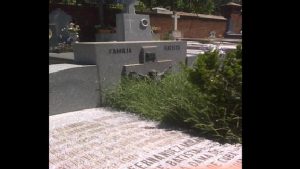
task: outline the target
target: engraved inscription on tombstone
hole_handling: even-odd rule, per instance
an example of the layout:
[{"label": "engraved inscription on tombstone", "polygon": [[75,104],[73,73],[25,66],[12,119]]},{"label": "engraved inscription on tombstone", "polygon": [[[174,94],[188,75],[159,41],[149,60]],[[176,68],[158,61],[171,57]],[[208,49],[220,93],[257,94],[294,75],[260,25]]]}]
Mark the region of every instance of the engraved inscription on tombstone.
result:
[{"label": "engraved inscription on tombstone", "polygon": [[[183,168],[205,167],[209,168],[220,167],[241,168],[241,145],[231,145],[227,144],[223,145],[203,138],[186,134],[182,131],[171,131],[157,128],[157,123],[149,121],[143,121],[136,116],[121,112],[114,113],[106,111],[102,111],[103,109],[98,108],[51,116],[50,115],[49,142],[49,169],[66,168],[78,168],[82,169],[86,168],[93,169],[103,168],[112,169],[135,169],[142,168],[146,169],[169,168]],[[103,130],[96,131],[101,128]]]}]

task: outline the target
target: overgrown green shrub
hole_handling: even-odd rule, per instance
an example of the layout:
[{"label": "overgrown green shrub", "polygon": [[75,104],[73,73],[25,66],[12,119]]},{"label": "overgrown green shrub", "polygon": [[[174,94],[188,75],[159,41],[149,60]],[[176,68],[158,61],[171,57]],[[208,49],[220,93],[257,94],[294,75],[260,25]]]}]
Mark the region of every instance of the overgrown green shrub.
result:
[{"label": "overgrown green shrub", "polygon": [[[188,74],[188,80],[199,87],[200,92],[205,96],[205,100],[207,104],[207,109],[202,113],[208,113],[213,122],[211,126],[213,130],[209,129],[207,125],[203,124],[199,121],[199,117],[190,119],[189,121],[194,121],[195,127],[201,130],[210,130],[209,132],[216,132],[223,137],[232,138],[240,138],[242,133],[242,89],[242,44],[238,44],[236,52],[227,53],[224,58],[220,58],[218,50],[212,51],[207,51],[203,54],[199,55],[192,68],[186,66],[181,63],[184,69]],[[232,132],[230,137],[227,135]]]},{"label": "overgrown green shrub", "polygon": [[188,74],[188,79],[194,84],[199,86],[201,92],[207,94],[209,101],[222,109],[226,108],[230,112],[234,111],[237,114],[241,116],[242,100],[242,45],[238,44],[236,52],[231,52],[226,54],[226,57],[222,58],[219,57],[219,50],[211,51],[207,51],[203,54],[200,54],[194,64],[194,67],[191,68],[181,64],[184,69]]}]

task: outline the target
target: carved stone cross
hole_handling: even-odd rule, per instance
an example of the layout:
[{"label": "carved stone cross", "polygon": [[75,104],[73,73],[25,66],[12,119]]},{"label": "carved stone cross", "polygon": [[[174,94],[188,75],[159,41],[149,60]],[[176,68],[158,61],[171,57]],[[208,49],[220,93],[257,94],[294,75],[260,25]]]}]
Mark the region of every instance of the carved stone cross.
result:
[{"label": "carved stone cross", "polygon": [[176,14],[178,13],[174,11],[172,17],[173,19],[174,17],[174,30],[177,30],[177,18],[180,18],[180,16]]},{"label": "carved stone cross", "polygon": [[130,32],[131,34],[132,32],[132,26],[131,22],[135,21],[131,19],[126,20],[130,22],[129,23],[130,28],[129,26]]},{"label": "carved stone cross", "polygon": [[123,13],[134,14],[135,14],[135,7],[133,6],[137,6],[139,5],[139,1],[135,0],[122,0],[121,4],[123,4]]}]

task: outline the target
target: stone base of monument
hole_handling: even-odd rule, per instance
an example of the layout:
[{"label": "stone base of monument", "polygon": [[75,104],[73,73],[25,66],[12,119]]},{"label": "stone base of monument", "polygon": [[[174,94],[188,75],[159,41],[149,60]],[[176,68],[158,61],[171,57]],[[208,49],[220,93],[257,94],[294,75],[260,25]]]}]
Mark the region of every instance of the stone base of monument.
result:
[{"label": "stone base of monument", "polygon": [[97,68],[95,65],[91,66],[85,66],[70,64],[56,64],[54,65],[49,65],[49,115],[53,115],[58,114],[89,108],[94,108],[99,106],[99,85],[97,72]]},{"label": "stone base of monument", "polygon": [[178,38],[182,38],[182,36],[181,31],[177,30],[174,30],[170,32],[170,34],[174,39]]}]

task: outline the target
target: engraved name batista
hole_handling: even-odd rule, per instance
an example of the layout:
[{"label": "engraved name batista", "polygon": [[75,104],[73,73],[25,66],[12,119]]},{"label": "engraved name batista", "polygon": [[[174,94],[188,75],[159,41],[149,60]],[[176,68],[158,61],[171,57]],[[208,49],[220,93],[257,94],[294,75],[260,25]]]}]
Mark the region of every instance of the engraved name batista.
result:
[{"label": "engraved name batista", "polygon": [[128,53],[132,53],[131,48],[121,48],[119,49],[109,49],[109,54],[113,54]]},{"label": "engraved name batista", "polygon": [[171,45],[167,46],[164,46],[164,50],[166,51],[167,50],[180,50],[180,46],[178,45]]}]

